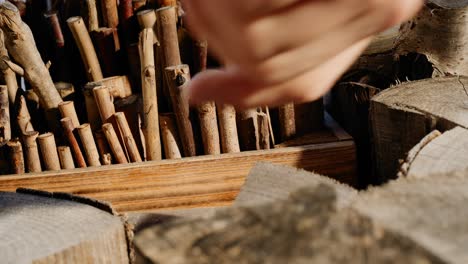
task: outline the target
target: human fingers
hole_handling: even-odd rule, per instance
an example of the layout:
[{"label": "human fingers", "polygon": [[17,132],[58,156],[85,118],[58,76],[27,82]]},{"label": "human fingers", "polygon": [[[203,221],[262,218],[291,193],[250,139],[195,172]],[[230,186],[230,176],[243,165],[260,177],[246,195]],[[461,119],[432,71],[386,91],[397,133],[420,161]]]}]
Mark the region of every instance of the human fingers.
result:
[{"label": "human fingers", "polygon": [[218,103],[225,103],[232,104],[241,108],[247,108],[262,105],[268,105],[273,106],[291,102],[303,102],[317,99],[321,97],[353,62],[365,48],[370,40],[368,39],[362,41],[338,55],[334,58],[313,70],[286,82],[270,86],[260,84],[238,69],[233,68],[222,70],[211,71],[197,75],[192,81],[189,88],[189,95],[192,103],[195,104],[207,101],[214,100]]}]

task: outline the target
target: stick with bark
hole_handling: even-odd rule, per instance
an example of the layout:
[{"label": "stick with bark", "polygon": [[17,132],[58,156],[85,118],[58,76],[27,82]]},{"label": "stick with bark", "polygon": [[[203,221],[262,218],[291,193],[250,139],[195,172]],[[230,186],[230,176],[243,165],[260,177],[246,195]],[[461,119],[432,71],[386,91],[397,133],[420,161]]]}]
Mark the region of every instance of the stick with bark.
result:
[{"label": "stick with bark", "polygon": [[161,138],[163,143],[165,155],[166,159],[177,159],[182,158],[180,145],[181,146],[179,137],[176,125],[175,118],[174,114],[170,113],[168,114],[161,114],[160,116]]},{"label": "stick with bark", "polygon": [[167,67],[165,70],[165,75],[169,85],[169,91],[172,104],[176,117],[178,129],[184,151],[184,157],[191,157],[196,156],[196,149],[192,125],[190,119],[190,109],[187,95],[184,93],[190,81],[190,73],[188,65],[177,65],[179,66]]},{"label": "stick with bark", "polygon": [[39,133],[35,131],[31,132],[27,132],[26,134],[23,134],[23,140],[25,148],[24,153],[25,154],[26,166],[27,172],[33,173],[42,172],[42,170],[40,158],[39,151],[37,143],[37,139],[39,135]]},{"label": "stick with bark", "polygon": [[66,146],[59,146],[57,149],[61,166],[62,169],[74,169],[75,167],[70,147]]},{"label": "stick with bark", "polygon": [[125,147],[129,156],[130,161],[133,162],[142,162],[142,159],[138,149],[137,145],[126,118],[124,113],[123,112],[119,112],[114,114],[114,118],[119,128],[120,133],[123,139]]},{"label": "stick with bark", "polygon": [[91,91],[95,88],[99,86],[107,86],[112,96],[117,99],[118,98],[124,98],[128,97],[132,95],[132,89],[129,78],[127,76],[121,75],[123,76],[116,76],[108,77],[98,81],[94,82],[88,82],[85,86],[84,90],[91,90]]},{"label": "stick with bark", "polygon": [[[210,155],[215,155],[221,153],[220,146],[220,141],[216,108],[215,102],[205,102],[198,106],[197,109],[201,131],[201,135],[202,137],[205,154]],[[194,43],[194,72],[198,73],[206,70],[207,66],[208,45],[207,41],[196,40]]]},{"label": "stick with bark", "polygon": [[112,124],[108,123],[104,123],[102,127],[104,135],[105,135],[109,144],[111,150],[118,164],[127,164],[128,162],[126,155],[120,143],[116,133]]},{"label": "stick with bark", "polygon": [[86,0],[82,3],[85,4],[85,8],[82,10],[86,10],[86,14],[84,16],[86,19],[86,23],[88,31],[91,32],[99,28],[99,24],[98,13],[96,4],[96,0]]},{"label": "stick with bark", "polygon": [[139,46],[141,65],[142,94],[143,96],[143,115],[142,126],[145,137],[147,160],[162,160],[162,155],[159,130],[157,91],[156,82],[156,71],[155,67],[153,43],[154,43],[154,31],[150,28],[145,28],[140,34],[140,41]]},{"label": "stick with bark", "polygon": [[0,68],[3,74],[4,79],[6,84],[8,88],[8,93],[10,102],[12,105],[16,105],[17,96],[18,88],[18,83],[17,81],[15,72],[6,64],[4,60],[8,61],[10,60],[6,46],[5,47],[4,36],[3,31],[0,30],[0,55],[2,59],[0,62]]},{"label": "stick with bark", "polygon": [[109,89],[105,86],[100,86],[93,89],[93,92],[96,103],[97,106],[99,111],[102,123],[106,123],[111,121],[111,117],[115,114],[115,108],[112,95],[110,93]]},{"label": "stick with bark", "polygon": [[50,171],[56,171],[61,169],[60,163],[54,136],[52,133],[46,133],[41,135],[37,138],[39,145],[43,161],[45,166],[45,170]]},{"label": "stick with bark", "polygon": [[79,126],[80,124],[74,105],[74,102],[72,101],[66,101],[59,104],[59,109],[63,118],[69,117],[71,120],[75,128]]},{"label": "stick with bark", "polygon": [[112,164],[111,151],[105,135],[103,131],[99,130],[95,132],[95,138],[98,149],[101,159],[102,166],[103,165],[110,165]]},{"label": "stick with bark", "polygon": [[67,20],[67,23],[72,33],[76,43],[80,51],[81,56],[88,76],[88,81],[98,81],[103,79],[102,71],[93,45],[89,34],[84,23],[83,19],[80,17],[72,17]]},{"label": "stick with bark", "polygon": [[23,149],[20,141],[16,140],[12,140],[7,143],[7,145],[9,148],[10,157],[11,161],[12,173],[15,174],[24,174],[25,172],[24,160],[23,153]]},{"label": "stick with bark", "polygon": [[222,150],[223,153],[236,153],[240,152],[238,133],[236,119],[236,111],[234,107],[230,105],[218,105],[217,108],[219,123],[220,134]]},{"label": "stick with bark", "polygon": [[279,107],[280,132],[281,138],[283,142],[288,140],[292,138],[296,135],[295,108],[294,103],[290,103]]},{"label": "stick with bark", "polygon": [[35,45],[34,39],[30,29],[21,19],[18,9],[12,4],[7,1],[0,4],[0,29],[4,32],[5,44],[10,54],[16,62],[20,64],[24,70],[25,73],[24,77],[31,85],[41,99],[46,110],[52,109],[56,109],[62,100],[59,94],[55,88],[54,84],[48,70],[45,65]]},{"label": "stick with bark", "polygon": [[17,122],[21,133],[25,135],[28,131],[29,132],[35,131],[33,126],[31,122],[31,118],[27,105],[26,101],[24,97],[25,96],[20,96],[18,110]]},{"label": "stick with bark", "polygon": [[86,162],[78,142],[73,132],[76,128],[73,124],[73,122],[71,118],[67,117],[62,119],[61,118],[61,122],[65,138],[66,138],[73,154],[76,164],[79,168],[83,168],[87,167]]},{"label": "stick with bark", "polygon": [[9,102],[8,89],[6,85],[0,85],[0,146],[2,146],[11,139],[11,132],[10,111]]},{"label": "stick with bark", "polygon": [[91,128],[89,124],[84,124],[76,128],[82,142],[88,166],[90,167],[97,166],[101,166],[100,160],[99,159],[99,155],[96,144],[94,140],[93,134],[91,130]]},{"label": "stick with bark", "polygon": [[117,0],[101,0],[101,5],[102,15],[103,21],[105,26],[109,28],[117,28],[119,24],[118,10],[117,5]]}]

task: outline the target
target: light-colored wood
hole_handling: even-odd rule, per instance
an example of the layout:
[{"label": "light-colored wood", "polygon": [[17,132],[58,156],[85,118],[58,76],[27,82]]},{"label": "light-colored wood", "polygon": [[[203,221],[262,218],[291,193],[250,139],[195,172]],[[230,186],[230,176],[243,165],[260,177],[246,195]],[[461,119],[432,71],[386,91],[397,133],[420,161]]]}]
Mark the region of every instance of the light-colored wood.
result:
[{"label": "light-colored wood", "polygon": [[13,140],[6,143],[8,147],[9,151],[10,160],[11,166],[11,170],[13,174],[24,174],[25,172],[25,165],[24,161],[23,150],[21,142],[18,140]]},{"label": "light-colored wood", "polygon": [[37,141],[38,141],[41,153],[42,159],[44,163],[45,168],[44,169],[48,171],[59,171],[61,168],[54,136],[52,133],[46,133],[38,136]]},{"label": "light-colored wood", "polygon": [[66,98],[73,97],[75,93],[75,89],[72,83],[62,82],[55,82],[54,84],[61,97],[61,98],[65,100]]},{"label": "light-colored wood", "polygon": [[176,8],[171,6],[163,7],[156,10],[157,20],[158,34],[158,38],[161,44],[163,57],[163,68],[180,65],[182,63],[180,55],[176,23],[177,19]]},{"label": "light-colored wood", "polygon": [[108,123],[104,123],[106,124],[103,124],[102,129],[104,134],[107,139],[107,141],[115,159],[118,164],[127,164],[128,162],[126,155],[120,143],[117,135],[112,124]]},{"label": "light-colored wood", "polygon": [[176,116],[177,126],[184,152],[184,157],[191,157],[196,156],[196,151],[195,142],[192,125],[190,119],[190,110],[188,98],[186,91],[191,78],[188,65],[177,65],[179,66],[167,67],[165,70],[165,74],[169,87],[169,91],[174,112]]},{"label": "light-colored wood", "polygon": [[[18,83],[16,78],[16,74],[8,67],[2,59],[0,62],[0,68],[3,74],[4,79],[8,89],[9,100],[12,105],[16,105],[17,96],[18,88]],[[0,30],[0,55],[1,57],[7,59],[5,60],[10,60],[7,49],[5,44],[3,31]]]},{"label": "light-colored wood", "polygon": [[128,97],[132,95],[132,88],[128,76],[113,76],[94,82],[90,82],[86,84],[84,89],[87,90],[92,90],[96,87],[101,86],[107,86],[112,96],[117,99],[118,98],[124,98]]},{"label": "light-colored wood", "polygon": [[59,146],[57,149],[60,161],[61,167],[61,168],[66,170],[71,169],[75,169],[75,167],[70,147],[66,146]]},{"label": "light-colored wood", "polygon": [[100,115],[99,110],[94,97],[93,90],[91,89],[85,89],[84,88],[83,93],[85,99],[85,103],[88,123],[91,125],[93,131],[99,130],[102,124]]},{"label": "light-colored wood", "polygon": [[81,55],[89,81],[98,81],[103,79],[102,71],[93,45],[89,34],[84,23],[83,19],[80,17],[72,17],[67,19],[67,23],[72,33]]},{"label": "light-colored wood", "polygon": [[420,146],[413,148],[407,158],[405,163],[400,170],[402,177],[416,178],[418,179],[437,174],[442,175],[455,171],[466,171],[468,168],[468,147],[468,129],[457,127],[442,134],[437,131],[431,134],[430,137],[422,141]]},{"label": "light-colored wood", "polygon": [[244,151],[260,150],[260,142],[258,126],[258,114],[257,109],[250,109],[238,113],[237,120],[238,133],[240,146],[241,150]]},{"label": "light-colored wood", "polygon": [[296,126],[295,115],[294,106],[293,102],[279,107],[280,134],[281,138],[282,141],[286,141],[293,138],[296,134]]},{"label": "light-colored wood", "polygon": [[337,137],[335,142],[271,150],[198,157],[179,160],[158,161],[124,165],[117,165],[98,168],[76,169],[72,171],[52,173],[33,174],[27,177],[15,176],[0,176],[0,190],[11,191],[20,186],[44,190],[70,192],[110,202],[121,212],[128,211],[140,211],[211,206],[220,206],[230,204],[237,194],[251,168],[259,161],[270,162],[298,167],[332,177],[346,183],[354,184],[356,180],[355,176],[355,147],[353,141],[348,139],[341,142]]},{"label": "light-colored wood", "polygon": [[417,144],[424,137],[436,128],[442,132],[458,126],[468,128],[468,111],[466,107],[468,100],[468,77],[445,77],[405,83],[382,92],[373,98],[371,102],[370,112],[374,145],[375,167],[380,180],[395,178],[400,164],[400,160],[404,160],[406,153]]},{"label": "light-colored wood", "polygon": [[68,117],[71,119],[72,123],[75,128],[79,126],[80,124],[73,101],[68,101],[60,103],[58,107],[61,113],[63,119],[64,118]]},{"label": "light-colored wood", "polygon": [[221,140],[222,152],[225,153],[236,153],[240,152],[240,148],[239,143],[237,126],[236,119],[236,111],[234,107],[230,105],[217,105],[217,111],[219,123],[220,136]]},{"label": "light-colored wood", "polygon": [[5,85],[0,85],[0,146],[2,146],[10,140],[12,135],[11,127],[10,106],[8,94],[8,87]]},{"label": "light-colored wood", "polygon": [[176,125],[175,116],[174,114],[161,114],[159,118],[160,121],[161,137],[164,148],[165,158],[168,159],[178,159],[182,158],[181,149],[181,145]]},{"label": "light-colored wood", "polygon": [[26,164],[26,171],[30,173],[35,173],[42,172],[42,170],[40,158],[39,151],[37,143],[37,138],[39,135],[39,133],[35,131],[33,132],[28,132],[25,134],[23,134],[24,150],[24,156]]},{"label": "light-colored wood", "polygon": [[141,68],[142,94],[143,99],[142,128],[145,138],[146,160],[162,160],[162,152],[160,139],[159,122],[158,99],[156,83],[156,70],[155,65],[153,43],[154,33],[151,28],[145,28],[140,32],[139,49]]},{"label": "light-colored wood", "polygon": [[46,110],[49,109],[55,109],[62,100],[54,85],[51,77],[35,45],[34,38],[30,29],[21,19],[18,9],[12,4],[7,1],[1,4],[0,15],[3,21],[8,21],[8,23],[0,23],[0,27],[4,34],[5,44],[11,56],[12,56],[16,63],[20,64],[26,73],[25,78],[31,85],[41,99]]},{"label": "light-colored wood", "polygon": [[100,115],[102,123],[106,123],[111,121],[111,117],[115,114],[115,111],[114,100],[107,86],[99,86],[95,88],[94,87],[93,92],[94,96]]},{"label": "light-colored wood", "polygon": [[114,118],[116,122],[119,129],[119,131],[122,136],[124,142],[125,148],[128,154],[130,162],[142,162],[142,159],[140,154],[135,140],[124,113],[122,112],[116,112],[118,113],[114,114]]},{"label": "light-colored wood", "polygon": [[99,27],[98,10],[97,12],[96,0],[86,0],[84,1],[87,9],[87,15],[86,13],[87,21],[86,20],[87,27],[89,32],[91,32],[98,29]]},{"label": "light-colored wood", "polygon": [[91,128],[89,124],[84,124],[76,128],[80,137],[82,143],[86,158],[87,162],[88,167],[102,166],[99,159],[99,155],[96,144],[94,140],[93,134],[91,130]]},{"label": "light-colored wood", "polygon": [[87,165],[81,149],[77,140],[73,132],[74,132],[75,128],[76,128],[73,124],[71,118],[64,118],[60,121],[62,126],[64,135],[70,147],[74,157],[76,164],[79,168],[83,168],[87,167]]},{"label": "light-colored wood", "polygon": [[0,240],[2,263],[35,263],[39,264],[54,263],[105,263],[128,264],[129,260],[126,233],[122,219],[109,212],[103,210],[99,203],[81,198],[57,194],[37,193],[22,191],[25,193],[0,193],[0,205],[2,212],[0,219],[0,229],[5,239]]},{"label": "light-colored wood", "polygon": [[197,108],[198,116],[201,130],[202,142],[203,140],[204,153],[207,155],[216,155],[221,153],[220,139],[219,134],[217,115],[216,110],[216,106],[214,102],[209,102],[201,104]]},{"label": "light-colored wood", "polygon": [[117,5],[117,0],[101,0],[101,5],[102,15],[103,21],[105,26],[109,28],[117,28],[119,24],[118,10]]}]

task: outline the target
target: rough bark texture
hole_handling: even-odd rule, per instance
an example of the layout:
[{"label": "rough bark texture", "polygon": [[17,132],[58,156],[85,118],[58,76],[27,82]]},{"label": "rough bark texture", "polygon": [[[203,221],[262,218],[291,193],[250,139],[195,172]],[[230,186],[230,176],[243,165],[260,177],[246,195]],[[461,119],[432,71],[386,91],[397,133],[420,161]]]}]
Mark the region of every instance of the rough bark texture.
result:
[{"label": "rough bark texture", "polygon": [[9,103],[8,90],[7,86],[1,85],[0,88],[0,146],[2,146],[8,142],[11,138],[11,125],[10,110]]},{"label": "rough bark texture", "polygon": [[468,117],[466,107],[468,100],[468,77],[446,77],[405,83],[382,92],[373,98],[370,109],[375,159],[375,166],[378,178],[383,181],[396,177],[399,166],[399,160],[405,158],[406,153],[435,128],[443,132],[456,126],[468,128]]},{"label": "rough bark texture", "polygon": [[[468,66],[466,62],[468,51],[468,6],[466,2],[460,1],[432,1],[439,5],[427,4],[415,19],[408,22],[402,26],[399,39],[397,42],[397,54],[403,55],[411,52],[415,52],[426,55],[434,67],[438,75],[468,75]],[[447,8],[441,7],[446,6]]]},{"label": "rough bark texture", "polygon": [[35,42],[31,31],[27,25],[22,21],[17,8],[12,4],[7,1],[0,5],[0,27],[4,33],[5,43],[10,55],[22,66],[25,72],[24,76],[34,89],[41,99],[45,108],[48,109],[52,109],[57,108],[58,104],[63,101],[55,88],[54,84],[48,70],[45,65],[35,45]]}]

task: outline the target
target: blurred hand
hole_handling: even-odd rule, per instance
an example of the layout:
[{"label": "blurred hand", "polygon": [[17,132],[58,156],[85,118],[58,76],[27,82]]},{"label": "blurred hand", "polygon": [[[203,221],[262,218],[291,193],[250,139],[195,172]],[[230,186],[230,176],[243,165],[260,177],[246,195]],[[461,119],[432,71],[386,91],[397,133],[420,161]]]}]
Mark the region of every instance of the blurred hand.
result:
[{"label": "blurred hand", "polygon": [[303,102],[315,100],[324,95],[365,49],[373,35],[407,19],[414,15],[423,4],[423,0],[184,0],[183,4],[187,14],[189,27],[198,37],[208,40],[210,51],[226,65],[224,69],[207,71],[195,77],[188,91],[193,104],[213,100],[219,103],[229,103],[243,108],[264,105],[274,106],[290,102]]}]

